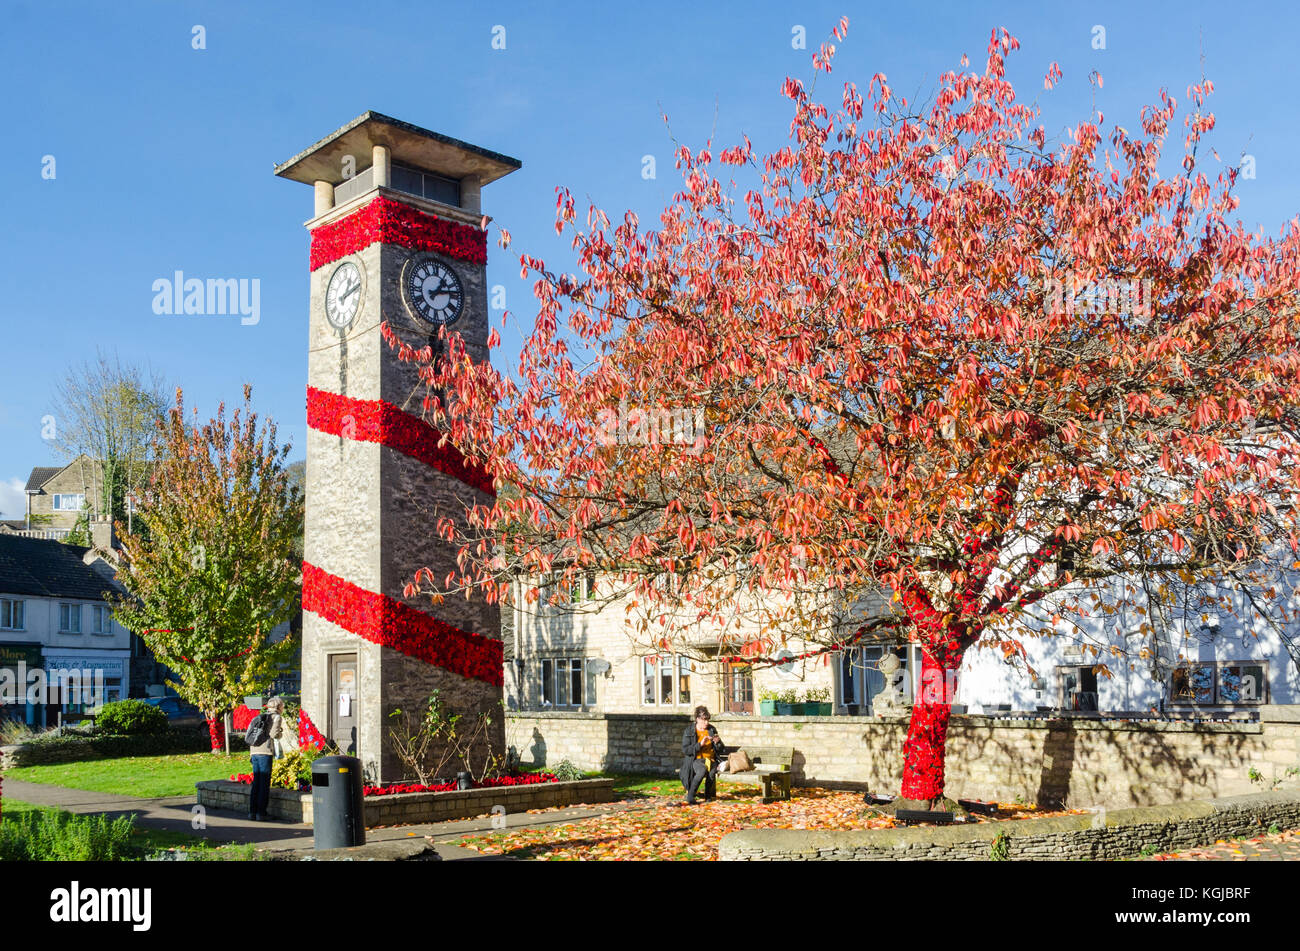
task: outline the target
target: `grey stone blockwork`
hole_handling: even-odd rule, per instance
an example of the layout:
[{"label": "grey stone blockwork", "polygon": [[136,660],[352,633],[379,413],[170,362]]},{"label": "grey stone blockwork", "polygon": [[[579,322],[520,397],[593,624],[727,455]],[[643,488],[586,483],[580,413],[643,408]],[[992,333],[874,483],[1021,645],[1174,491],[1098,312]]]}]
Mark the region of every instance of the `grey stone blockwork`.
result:
[{"label": "grey stone blockwork", "polygon": [[[435,529],[438,518],[463,519],[465,505],[487,499],[482,493],[395,450],[370,443],[308,431],[305,560],[359,586],[405,602],[465,631],[500,638],[499,609],[480,600],[450,599],[435,607],[425,598],[406,599],[403,589],[419,567],[430,567],[440,579],[455,562],[456,547],[438,538]],[[418,415],[424,398],[416,364],[402,362],[381,335],[383,321],[405,342],[418,349],[435,341],[407,312],[401,289],[403,265],[422,253],[387,244],[373,244],[349,257],[364,270],[363,301],[351,326],[342,335],[325,320],[323,301],[329,278],[342,261],[319,267],[311,276],[309,386],[363,400],[382,399]],[[328,654],[357,652],[359,665],[358,748],[370,778],[381,783],[408,778],[390,747],[393,709],[420,707],[435,687],[452,709],[464,713],[494,710],[493,747],[502,749],[501,689],[456,675],[359,638],[311,613],[305,613],[303,640],[303,702],[321,729],[327,728]],[[433,255],[456,271],[467,299],[454,330],[462,334],[474,359],[487,359],[487,297],[484,267]]]}]

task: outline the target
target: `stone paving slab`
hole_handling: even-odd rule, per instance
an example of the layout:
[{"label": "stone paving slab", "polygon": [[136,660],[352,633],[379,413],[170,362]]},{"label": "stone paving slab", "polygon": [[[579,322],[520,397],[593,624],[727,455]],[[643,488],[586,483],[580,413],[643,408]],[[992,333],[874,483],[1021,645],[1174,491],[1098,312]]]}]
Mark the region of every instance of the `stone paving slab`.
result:
[{"label": "stone paving slab", "polygon": [[1300,861],[1300,830],[1286,830],[1278,833],[1247,839],[1236,839],[1220,840],[1211,845],[1174,853],[1168,853],[1144,857],[1148,861]]},{"label": "stone paving slab", "polygon": [[[496,829],[490,817],[367,829],[367,843],[355,849],[314,851],[312,826],[280,820],[255,822],[238,813],[210,808],[203,812],[204,828],[194,828],[194,797],[143,798],[11,780],[4,781],[4,797],[79,814],[101,813],[111,818],[132,813],[140,827],[191,834],[217,842],[251,844],[275,858],[300,858],[310,856],[332,860],[390,860],[419,858],[428,849],[430,860],[502,860],[453,844],[464,835]],[[652,807],[645,801],[623,801],[603,804],[570,806],[541,813],[511,813],[504,816],[506,828],[531,827],[573,822],[617,811]]]}]

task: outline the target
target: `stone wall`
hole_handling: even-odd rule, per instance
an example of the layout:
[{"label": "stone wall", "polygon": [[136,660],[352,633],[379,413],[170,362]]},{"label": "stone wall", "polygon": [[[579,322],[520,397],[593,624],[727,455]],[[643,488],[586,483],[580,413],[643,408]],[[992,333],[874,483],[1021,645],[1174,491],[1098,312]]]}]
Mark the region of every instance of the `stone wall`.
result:
[{"label": "stone wall", "polygon": [[[500,806],[509,814],[544,808],[613,801],[613,779],[584,780],[440,792],[410,793],[364,797],[365,827],[434,822],[485,815]],[[205,807],[247,814],[251,785],[222,780],[196,783],[196,801]],[[313,821],[312,794],[272,787],[267,812],[274,817],[309,824]]]},{"label": "stone wall", "polygon": [[[1149,805],[1254,792],[1300,766],[1300,706],[1264,706],[1259,722],[1210,723],[1082,719],[1008,720],[977,716],[954,716],[947,745],[947,790],[962,797],[1080,807]],[[894,795],[898,792],[907,724],[903,718],[845,717],[761,717],[718,715],[712,720],[727,746],[793,747],[795,783],[806,785],[851,784]],[[507,722],[507,740],[527,766],[542,767],[566,759],[582,769],[674,775],[681,764],[681,736],[690,719],[680,714],[511,713]]]},{"label": "stone wall", "polygon": [[839,832],[751,829],[724,835],[719,847],[720,860],[811,861],[988,860],[996,856],[1009,860],[1099,860],[1132,857],[1147,851],[1175,851],[1212,843],[1218,839],[1259,835],[1273,825],[1289,829],[1300,825],[1300,791],[1265,793],[1100,812],[1090,815],[956,825]]}]

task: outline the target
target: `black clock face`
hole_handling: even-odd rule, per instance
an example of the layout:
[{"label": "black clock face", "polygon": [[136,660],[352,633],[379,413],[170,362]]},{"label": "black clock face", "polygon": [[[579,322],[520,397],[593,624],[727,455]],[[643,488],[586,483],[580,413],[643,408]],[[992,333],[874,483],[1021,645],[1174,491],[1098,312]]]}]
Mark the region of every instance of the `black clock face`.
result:
[{"label": "black clock face", "polygon": [[455,322],[461,314],[464,296],[459,278],[451,268],[433,258],[413,260],[408,267],[404,290],[407,302],[417,317],[430,324],[446,326]]}]

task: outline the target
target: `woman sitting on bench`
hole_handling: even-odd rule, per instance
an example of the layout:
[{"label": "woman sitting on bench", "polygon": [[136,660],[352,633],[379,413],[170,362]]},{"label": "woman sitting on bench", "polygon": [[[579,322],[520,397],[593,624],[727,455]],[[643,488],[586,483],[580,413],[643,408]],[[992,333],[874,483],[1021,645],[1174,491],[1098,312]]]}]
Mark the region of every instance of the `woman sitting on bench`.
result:
[{"label": "woman sitting on bench", "polygon": [[720,762],[726,757],[727,751],[716,730],[710,723],[710,714],[707,708],[701,705],[694,709],[694,722],[685,728],[682,744],[684,759],[680,773],[680,777],[686,792],[686,804],[694,804],[696,793],[701,783],[704,782],[704,800],[709,801],[716,798],[716,776]]}]

